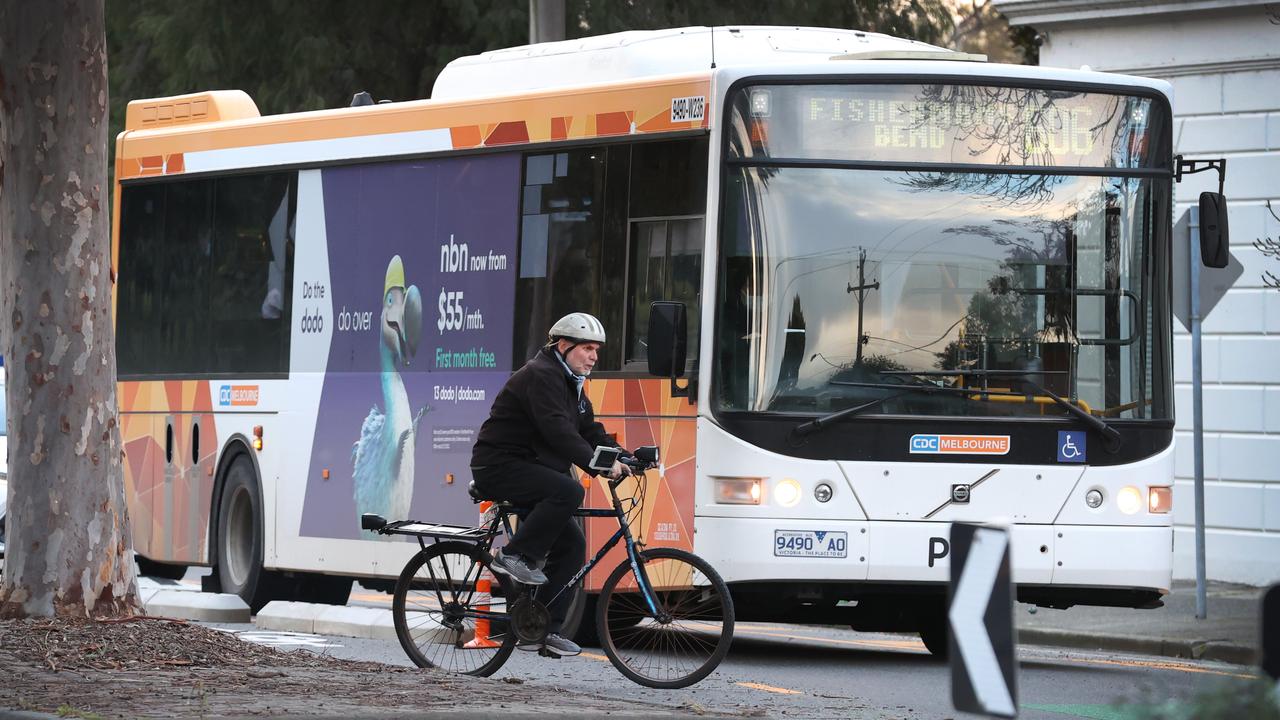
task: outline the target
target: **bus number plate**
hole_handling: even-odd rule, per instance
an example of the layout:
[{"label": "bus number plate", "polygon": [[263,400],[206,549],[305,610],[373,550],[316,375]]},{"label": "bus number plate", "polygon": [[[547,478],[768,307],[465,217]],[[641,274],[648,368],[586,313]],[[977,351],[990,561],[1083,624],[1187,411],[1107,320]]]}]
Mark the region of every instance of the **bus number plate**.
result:
[{"label": "bus number plate", "polygon": [[774,539],[774,555],[780,557],[800,557],[843,558],[847,557],[847,533],[843,531],[789,530],[775,530]]}]

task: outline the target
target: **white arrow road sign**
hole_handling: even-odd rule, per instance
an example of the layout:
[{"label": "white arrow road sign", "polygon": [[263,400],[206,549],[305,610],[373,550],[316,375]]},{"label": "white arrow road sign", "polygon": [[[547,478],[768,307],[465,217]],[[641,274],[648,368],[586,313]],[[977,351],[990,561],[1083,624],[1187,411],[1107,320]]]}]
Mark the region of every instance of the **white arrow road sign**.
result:
[{"label": "white arrow road sign", "polygon": [[1012,614],[1013,595],[1009,566],[1008,530],[956,523],[951,526],[951,578],[949,612],[953,703],[957,710],[1014,718],[1017,714],[1014,645]]}]

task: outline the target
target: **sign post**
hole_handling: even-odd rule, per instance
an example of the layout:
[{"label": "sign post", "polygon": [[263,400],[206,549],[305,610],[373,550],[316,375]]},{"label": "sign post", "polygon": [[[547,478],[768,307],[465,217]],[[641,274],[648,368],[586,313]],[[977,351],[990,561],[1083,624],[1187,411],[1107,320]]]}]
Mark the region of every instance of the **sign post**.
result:
[{"label": "sign post", "polygon": [[[1197,597],[1196,617],[1203,620],[1207,615],[1204,506],[1203,397],[1201,325],[1204,318],[1223,296],[1243,271],[1243,266],[1234,256],[1230,256],[1228,266],[1221,269],[1205,268],[1201,262],[1199,208],[1193,205],[1188,212],[1185,223],[1188,243],[1175,242],[1174,264],[1180,275],[1188,279],[1188,284],[1174,283],[1174,314],[1191,333],[1193,442],[1196,562]],[[1182,229],[1184,223],[1180,221],[1178,229]]]},{"label": "sign post", "polygon": [[1017,716],[1015,637],[1013,621],[1014,593],[1010,570],[1009,531],[1003,528],[954,523],[950,533],[951,555],[948,613],[953,706],[958,710],[1009,718]]}]

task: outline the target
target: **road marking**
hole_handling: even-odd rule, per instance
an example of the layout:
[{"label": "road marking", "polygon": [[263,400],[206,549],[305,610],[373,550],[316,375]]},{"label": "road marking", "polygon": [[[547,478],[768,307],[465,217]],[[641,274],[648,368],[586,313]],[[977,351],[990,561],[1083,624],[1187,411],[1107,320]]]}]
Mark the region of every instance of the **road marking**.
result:
[{"label": "road marking", "polygon": [[793,695],[800,695],[805,693],[800,691],[772,686],[759,683],[747,682],[739,682],[734,684],[747,688],[780,694]]},{"label": "road marking", "polygon": [[1093,720],[1139,720],[1140,718],[1151,717],[1153,712],[1157,707],[1138,705],[1103,705],[1039,704],[1022,704],[1020,709],[1029,710],[1037,710]]},{"label": "road marking", "polygon": [[1256,679],[1256,674],[1239,673],[1209,668],[1204,668],[1174,661],[1147,660],[1120,660],[1097,658],[1062,657],[1058,659],[1079,664],[1093,664],[1178,671],[1193,673],[1207,674],[1246,679]]},{"label": "road marking", "polygon": [[[922,642],[918,640],[893,641],[889,640],[846,640],[813,636],[797,635],[792,633],[774,632],[758,629],[747,623],[737,623],[735,627],[735,635],[751,635],[811,641],[842,645],[891,649],[900,649],[917,650],[927,652]],[[719,630],[718,626],[705,626],[705,629]],[[748,631],[742,632],[744,628]]]},{"label": "road marking", "polygon": [[599,661],[609,662],[609,658],[607,656],[588,652],[583,652],[578,656],[585,658],[594,660]]},{"label": "road marking", "polygon": [[282,631],[250,630],[240,631],[222,628],[213,629],[235,635],[239,639],[257,644],[276,647],[289,646],[300,646],[316,648],[323,648],[342,647],[340,643],[331,642],[332,638],[328,638],[320,635]]}]

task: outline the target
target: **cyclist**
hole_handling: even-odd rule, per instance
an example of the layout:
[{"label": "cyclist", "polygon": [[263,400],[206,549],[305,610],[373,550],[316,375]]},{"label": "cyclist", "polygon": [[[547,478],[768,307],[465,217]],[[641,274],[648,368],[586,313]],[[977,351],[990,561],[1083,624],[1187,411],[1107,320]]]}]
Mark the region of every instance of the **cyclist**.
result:
[{"label": "cyclist", "polygon": [[[488,419],[482,424],[472,451],[471,471],[477,488],[485,497],[506,500],[531,509],[505,547],[494,554],[493,569],[527,585],[545,585],[538,590],[542,600],[559,591],[581,567],[585,554],[585,538],[571,515],[584,499],[584,488],[569,471],[572,464],[593,475],[589,465],[596,445],[617,446],[595,419],[592,404],[581,388],[594,366],[607,335],[599,319],[579,311],[564,316],[549,329],[547,345],[510,377],[495,399]],[[546,649],[558,655],[577,655],[580,647],[559,635],[573,592],[563,592],[548,608],[550,618],[545,645],[521,645],[526,650]],[[628,470],[616,461],[608,475],[618,478]]]}]

